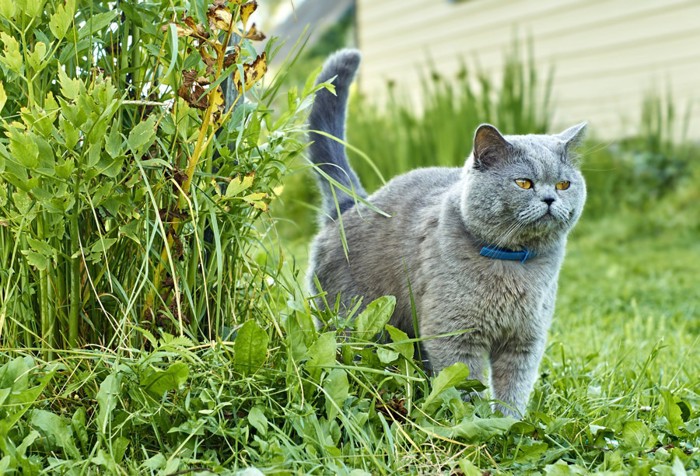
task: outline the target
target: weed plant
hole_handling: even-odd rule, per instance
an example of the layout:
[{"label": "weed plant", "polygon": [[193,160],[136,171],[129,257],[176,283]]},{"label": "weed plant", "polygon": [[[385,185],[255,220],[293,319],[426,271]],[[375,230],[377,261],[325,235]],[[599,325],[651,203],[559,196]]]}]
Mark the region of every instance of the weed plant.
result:
[{"label": "weed plant", "polygon": [[268,276],[276,272],[266,259],[256,256],[264,229],[252,225],[267,209],[290,159],[304,146],[298,135],[309,90],[299,96],[290,91],[285,110],[272,117],[269,105],[281,84],[272,77],[264,89],[258,84],[276,42],[268,42],[265,51],[255,51],[262,35],[249,20],[255,4],[195,2],[69,2],[1,2],[0,7],[0,100],[3,136],[0,146],[0,337],[4,347],[42,348],[46,352],[88,344],[114,348],[141,347],[145,342],[135,329],[163,330],[195,338],[214,338],[250,318],[257,317]]}]

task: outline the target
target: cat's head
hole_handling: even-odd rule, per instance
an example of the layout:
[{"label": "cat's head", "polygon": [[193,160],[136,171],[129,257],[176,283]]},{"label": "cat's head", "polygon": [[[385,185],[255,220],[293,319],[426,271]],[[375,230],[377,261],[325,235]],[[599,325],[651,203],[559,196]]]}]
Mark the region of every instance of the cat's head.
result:
[{"label": "cat's head", "polygon": [[557,242],[568,233],[581,215],[586,197],[585,181],[578,168],[573,150],[583,137],[586,127],[584,123],[572,127],[559,134],[541,135],[503,136],[494,126],[486,124],[479,126],[475,134],[473,151],[465,166],[465,185],[461,208],[466,225],[472,233],[487,244],[514,249],[523,247],[542,248]]}]

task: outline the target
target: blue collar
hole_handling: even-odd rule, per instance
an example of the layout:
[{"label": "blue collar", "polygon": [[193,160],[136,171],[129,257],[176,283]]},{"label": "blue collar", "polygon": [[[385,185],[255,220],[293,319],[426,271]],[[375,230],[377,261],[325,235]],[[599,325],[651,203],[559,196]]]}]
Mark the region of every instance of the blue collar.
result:
[{"label": "blue collar", "polygon": [[524,264],[529,259],[536,257],[536,253],[526,248],[520,251],[514,251],[493,246],[483,246],[480,251],[480,255],[486,257],[493,259],[515,261],[519,261]]}]

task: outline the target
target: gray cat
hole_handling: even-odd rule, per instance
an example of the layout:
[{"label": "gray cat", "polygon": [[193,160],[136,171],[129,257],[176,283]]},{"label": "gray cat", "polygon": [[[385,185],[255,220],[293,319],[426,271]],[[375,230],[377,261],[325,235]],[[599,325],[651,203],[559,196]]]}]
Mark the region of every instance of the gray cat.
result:
[{"label": "gray cat", "polygon": [[[417,315],[417,327],[429,365],[434,373],[458,361],[468,365],[472,376],[483,381],[487,361],[490,365],[490,387],[498,409],[510,416],[523,416],[536,378],[554,308],[559,271],[564,257],[567,235],[581,215],[586,195],[584,179],[577,168],[571,149],[581,141],[586,124],[580,124],[556,135],[503,136],[491,125],[483,124],[475,131],[473,151],[463,168],[422,168],[396,177],[369,198],[348,163],[343,145],[313,131],[320,131],[343,139],[348,91],[361,58],[357,50],[343,50],[328,58],[317,82],[334,81],[335,95],[324,89],[317,93],[309,120],[311,138],[310,157],[322,173],[318,175],[324,203],[321,230],[312,243],[309,274],[312,291],[316,292],[315,277],[331,300],[339,293],[346,308],[360,295],[366,304],[383,295],[394,295],[398,302],[390,323],[415,337],[412,301]],[[374,212],[351,195],[330,184],[324,173],[391,217]],[[348,248],[346,257],[339,230],[338,210],[340,211]]]}]

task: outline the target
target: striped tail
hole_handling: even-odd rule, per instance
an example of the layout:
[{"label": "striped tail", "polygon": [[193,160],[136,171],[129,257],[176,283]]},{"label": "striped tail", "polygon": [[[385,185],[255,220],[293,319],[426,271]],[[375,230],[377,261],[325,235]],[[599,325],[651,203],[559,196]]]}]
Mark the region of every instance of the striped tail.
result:
[{"label": "striped tail", "polygon": [[310,147],[310,159],[325,174],[354,193],[355,197],[334,186],[320,172],[317,176],[323,199],[323,211],[322,222],[332,221],[338,217],[338,210],[342,213],[356,204],[356,196],[364,199],[367,195],[354,171],[350,167],[343,144],[313,131],[321,131],[342,141],[345,141],[345,132],[346,112],[350,86],[360,63],[360,54],[357,50],[345,49],[337,52],[328,58],[317,80],[317,84],[333,80],[335,95],[325,89],[318,90],[309,118],[309,135],[313,142]]}]

